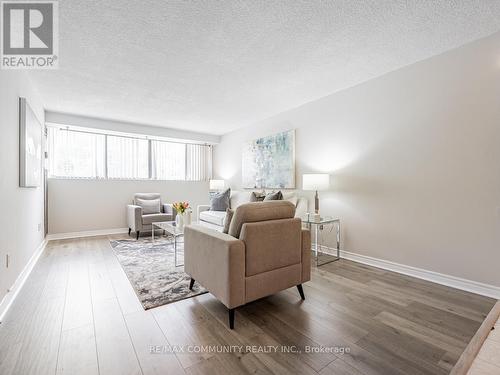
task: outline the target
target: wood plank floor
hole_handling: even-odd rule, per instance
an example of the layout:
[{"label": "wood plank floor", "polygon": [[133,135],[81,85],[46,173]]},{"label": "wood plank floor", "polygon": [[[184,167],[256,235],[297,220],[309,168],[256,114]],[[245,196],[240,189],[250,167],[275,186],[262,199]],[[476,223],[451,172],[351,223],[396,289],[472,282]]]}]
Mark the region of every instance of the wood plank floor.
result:
[{"label": "wood plank floor", "polygon": [[[144,312],[110,246],[108,236],[82,239],[51,241],[0,327],[0,375],[47,374],[248,374],[373,374],[448,374],[470,340],[496,301],[491,299],[413,278],[344,260],[313,269],[312,280],[304,285],[306,300],[301,302],[295,287],[240,308],[236,311],[236,328],[232,331],[227,328],[227,310],[209,293]],[[220,352],[232,347],[231,352]]]}]

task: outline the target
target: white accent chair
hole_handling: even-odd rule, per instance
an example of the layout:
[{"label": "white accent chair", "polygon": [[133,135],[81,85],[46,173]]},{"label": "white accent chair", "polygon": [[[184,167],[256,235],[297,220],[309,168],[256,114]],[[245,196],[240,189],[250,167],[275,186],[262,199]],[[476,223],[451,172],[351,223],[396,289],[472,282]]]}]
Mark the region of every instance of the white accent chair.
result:
[{"label": "white accent chair", "polygon": [[[135,193],[132,204],[127,205],[127,218],[129,230],[129,236],[132,231],[136,232],[136,239],[138,239],[141,232],[146,231],[152,231],[152,223],[157,222],[171,221],[175,220],[176,212],[172,204],[166,204],[161,202],[161,195],[158,193]],[[149,203],[158,200],[158,212],[152,212],[150,209],[144,213],[144,202]]]}]

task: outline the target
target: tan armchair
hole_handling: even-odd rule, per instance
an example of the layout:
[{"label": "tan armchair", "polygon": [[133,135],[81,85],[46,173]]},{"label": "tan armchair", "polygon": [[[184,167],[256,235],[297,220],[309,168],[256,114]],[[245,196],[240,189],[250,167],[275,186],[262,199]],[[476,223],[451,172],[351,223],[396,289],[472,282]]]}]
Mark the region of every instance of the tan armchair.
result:
[{"label": "tan armchair", "polygon": [[297,285],[301,298],[305,299],[301,284],[310,280],[311,242],[309,231],[302,229],[300,218],[294,218],[295,206],[287,201],[264,202],[243,204],[237,208],[231,221],[228,235],[200,225],[187,226],[184,231],[185,251],[185,272],[191,276],[191,288],[196,280],[224,304],[229,310],[229,328],[234,329],[234,309],[245,304]]}]

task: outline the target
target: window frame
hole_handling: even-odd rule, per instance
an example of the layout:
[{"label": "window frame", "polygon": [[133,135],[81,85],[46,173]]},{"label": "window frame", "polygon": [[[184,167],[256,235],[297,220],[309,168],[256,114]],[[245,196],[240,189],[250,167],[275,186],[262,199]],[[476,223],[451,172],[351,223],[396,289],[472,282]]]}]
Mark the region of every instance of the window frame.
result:
[{"label": "window frame", "polygon": [[[171,143],[187,145],[191,145],[206,146],[211,155],[213,149],[213,145],[205,142],[184,142],[180,140],[174,140],[151,136],[136,136],[125,133],[112,131],[112,132],[75,129],[69,126],[65,126],[52,124],[45,124],[46,128],[53,128],[59,131],[64,131],[89,134],[100,135],[104,136],[104,151],[103,153],[104,177],[88,177],[58,176],[52,175],[49,167],[50,162],[47,163],[47,173],[48,179],[59,180],[92,180],[99,181],[103,180],[116,181],[159,181],[163,182],[174,181],[194,182],[209,181],[211,177],[212,163],[213,157],[211,156],[206,159],[208,173],[203,180],[191,180],[187,179],[187,146],[184,151],[184,179],[163,179],[153,178],[153,149],[152,142],[155,141],[165,143]],[[148,168],[148,177],[142,178],[133,177],[129,178],[109,178],[108,153],[108,136],[119,137],[148,141],[148,154],[147,158]],[[51,152],[47,144],[48,157],[52,157]]]}]

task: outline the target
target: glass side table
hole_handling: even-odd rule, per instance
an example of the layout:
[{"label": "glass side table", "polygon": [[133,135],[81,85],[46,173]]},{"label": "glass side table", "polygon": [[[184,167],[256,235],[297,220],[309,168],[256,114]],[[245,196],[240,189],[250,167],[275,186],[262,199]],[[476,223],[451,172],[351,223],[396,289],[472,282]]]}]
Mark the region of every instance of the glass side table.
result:
[{"label": "glass side table", "polygon": [[[321,217],[319,221],[313,221],[303,217],[302,222],[312,233],[313,239],[313,251],[316,262],[316,266],[320,266],[340,259],[340,245],[341,227],[340,220],[332,217]],[[326,253],[321,250],[321,246],[318,241],[319,235],[319,230],[329,225],[333,225],[336,229],[336,256]],[[328,258],[325,260],[320,262],[320,254]]]}]

